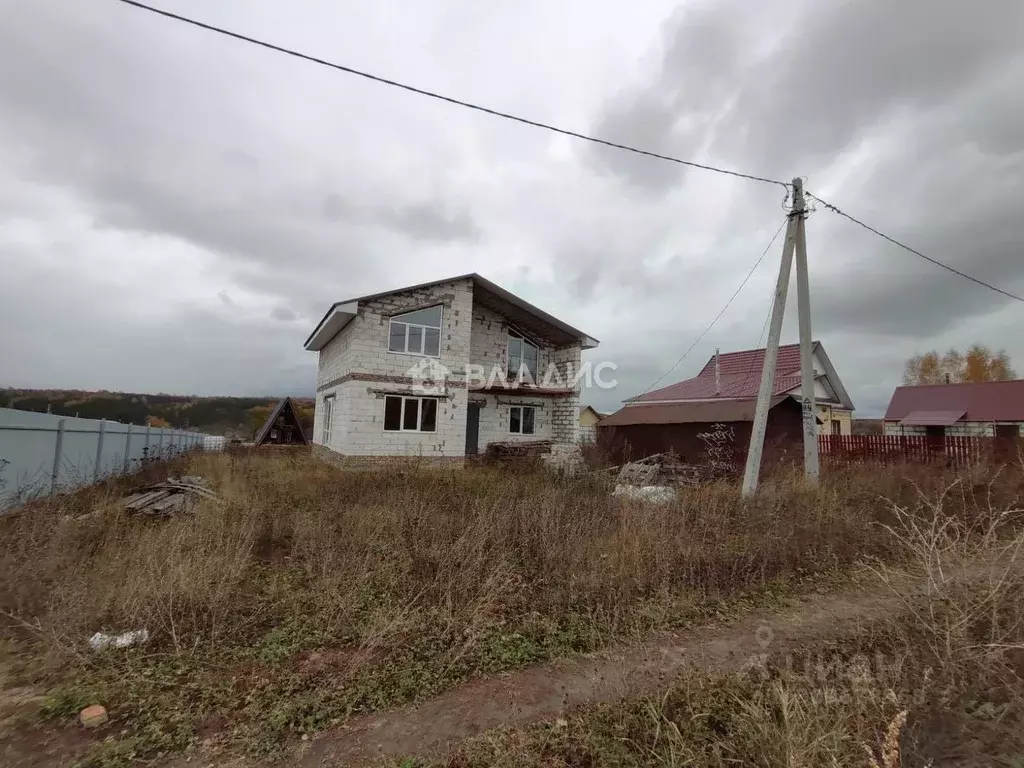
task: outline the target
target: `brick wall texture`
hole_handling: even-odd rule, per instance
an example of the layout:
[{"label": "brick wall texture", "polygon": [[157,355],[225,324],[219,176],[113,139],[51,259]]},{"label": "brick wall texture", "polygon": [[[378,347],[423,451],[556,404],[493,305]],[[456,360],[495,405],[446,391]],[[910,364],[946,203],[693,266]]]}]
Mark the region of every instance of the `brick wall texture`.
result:
[{"label": "brick wall texture", "polygon": [[[992,423],[984,422],[962,422],[947,426],[944,434],[951,436],[964,436],[991,437],[995,435],[995,427]],[[883,426],[884,435],[926,436],[926,430],[924,426],[908,426],[901,425],[897,422],[885,422]],[[1015,423],[1019,434],[1024,434],[1021,430],[1023,423]],[[1012,422],[1002,422],[999,424],[1015,424]]]}]

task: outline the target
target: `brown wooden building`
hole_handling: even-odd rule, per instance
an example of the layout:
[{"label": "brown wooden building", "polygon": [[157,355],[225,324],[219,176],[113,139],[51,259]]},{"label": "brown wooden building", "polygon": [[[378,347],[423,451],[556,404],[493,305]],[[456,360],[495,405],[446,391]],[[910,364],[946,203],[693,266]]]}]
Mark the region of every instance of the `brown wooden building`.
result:
[{"label": "brown wooden building", "polygon": [[[633,460],[660,453],[673,452],[686,463],[701,464],[708,460],[709,434],[724,433],[731,448],[732,462],[739,467],[745,461],[757,399],[734,399],[655,404],[632,404],[603,419],[598,426],[598,443],[618,462]],[[764,453],[766,462],[771,463],[802,457],[802,426],[800,402],[791,395],[772,397],[768,418]]]},{"label": "brown wooden building", "polygon": [[257,434],[254,441],[255,446],[266,445],[307,445],[308,441],[303,432],[294,404],[291,399],[286,397],[279,401]]}]

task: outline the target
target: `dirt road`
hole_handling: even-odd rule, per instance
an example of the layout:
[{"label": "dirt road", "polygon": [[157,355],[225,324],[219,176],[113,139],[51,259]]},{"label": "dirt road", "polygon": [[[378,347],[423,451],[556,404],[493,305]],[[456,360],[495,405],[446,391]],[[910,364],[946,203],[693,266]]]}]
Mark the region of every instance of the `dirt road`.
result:
[{"label": "dirt road", "polygon": [[647,645],[599,653],[580,659],[553,663],[463,685],[417,706],[351,719],[344,726],[320,735],[306,747],[300,763],[307,767],[364,765],[380,757],[440,754],[467,738],[497,726],[518,726],[553,718],[574,707],[614,701],[634,692],[653,692],[688,665],[717,670],[737,669],[757,661],[765,653],[784,653],[875,623],[901,610],[902,601],[890,591],[878,586],[862,586],[833,594],[805,597],[783,613],[752,615],[728,626],[708,626],[689,632],[659,637]]}]

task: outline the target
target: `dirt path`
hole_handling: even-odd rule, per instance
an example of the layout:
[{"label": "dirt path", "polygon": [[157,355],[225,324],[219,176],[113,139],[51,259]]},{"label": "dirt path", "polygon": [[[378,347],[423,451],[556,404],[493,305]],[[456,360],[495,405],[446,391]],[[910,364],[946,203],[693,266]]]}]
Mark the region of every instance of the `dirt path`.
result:
[{"label": "dirt path", "polygon": [[739,669],[764,653],[783,653],[875,622],[900,611],[901,601],[884,587],[862,587],[837,593],[806,597],[784,612],[749,616],[729,626],[708,626],[689,632],[660,637],[647,645],[599,653],[580,659],[553,663],[463,685],[421,704],[349,720],[344,726],[320,735],[305,750],[300,764],[307,767],[364,765],[378,758],[442,753],[467,738],[497,726],[519,726],[555,717],[575,707],[619,700],[630,693],[655,690],[690,664],[713,670]]}]

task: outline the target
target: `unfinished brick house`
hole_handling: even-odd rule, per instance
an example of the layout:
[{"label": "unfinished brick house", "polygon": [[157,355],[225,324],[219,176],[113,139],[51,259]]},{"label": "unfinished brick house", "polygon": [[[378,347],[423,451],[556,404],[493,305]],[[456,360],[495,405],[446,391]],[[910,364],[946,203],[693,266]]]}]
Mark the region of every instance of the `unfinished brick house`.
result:
[{"label": "unfinished brick house", "polygon": [[458,459],[484,452],[490,443],[551,440],[554,448],[577,445],[581,350],[595,348],[599,342],[475,273],[335,303],[306,340],[304,347],[319,354],[313,444],[346,457],[422,457],[430,459]]}]

